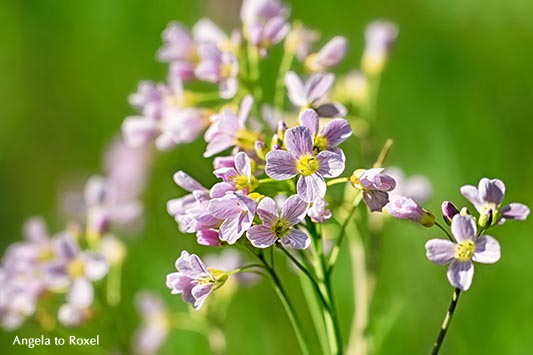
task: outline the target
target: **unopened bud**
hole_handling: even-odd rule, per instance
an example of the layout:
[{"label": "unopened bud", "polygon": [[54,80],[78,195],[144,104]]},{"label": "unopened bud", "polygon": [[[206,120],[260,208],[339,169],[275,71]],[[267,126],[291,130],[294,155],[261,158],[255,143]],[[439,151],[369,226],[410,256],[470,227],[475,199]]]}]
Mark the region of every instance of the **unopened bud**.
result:
[{"label": "unopened bud", "polygon": [[481,214],[479,219],[478,222],[478,223],[481,228],[481,229],[485,229],[491,226],[492,225],[493,217],[493,211],[492,209],[488,209],[485,213]]},{"label": "unopened bud", "polygon": [[441,206],[442,213],[444,221],[449,225],[451,225],[451,221],[455,215],[459,213],[459,211],[455,205],[452,202],[448,201],[444,201]]}]

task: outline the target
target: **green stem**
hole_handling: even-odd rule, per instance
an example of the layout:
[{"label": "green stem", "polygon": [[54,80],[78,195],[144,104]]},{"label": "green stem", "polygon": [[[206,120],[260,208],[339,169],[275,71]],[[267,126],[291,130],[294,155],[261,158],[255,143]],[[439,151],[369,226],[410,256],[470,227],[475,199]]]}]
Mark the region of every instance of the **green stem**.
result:
[{"label": "green stem", "polygon": [[456,242],[454,238],[451,235],[441,224],[436,221],[435,220],[435,225],[439,228],[445,233],[449,240],[455,243]]},{"label": "green stem", "polygon": [[455,288],[453,293],[452,298],[444,319],[440,330],[431,353],[431,355],[438,355],[441,346],[443,342],[448,329],[455,311],[461,290],[457,288]]},{"label": "green stem", "polygon": [[348,177],[341,177],[339,178],[333,179],[328,181],[327,184],[328,187],[333,185],[341,183],[345,183],[349,181],[350,178]]},{"label": "green stem", "polygon": [[279,69],[275,87],[274,100],[274,106],[279,109],[283,111],[285,100],[285,90],[284,86],[285,78],[286,73],[290,70],[294,57],[295,53],[291,50],[285,50],[283,55]]}]

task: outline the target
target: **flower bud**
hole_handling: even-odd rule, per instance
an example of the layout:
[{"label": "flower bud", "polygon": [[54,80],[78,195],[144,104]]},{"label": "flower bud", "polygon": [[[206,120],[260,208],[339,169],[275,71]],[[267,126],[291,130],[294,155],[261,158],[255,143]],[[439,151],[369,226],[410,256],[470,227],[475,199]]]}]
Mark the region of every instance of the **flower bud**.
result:
[{"label": "flower bud", "polygon": [[266,161],[266,154],[268,151],[264,142],[263,142],[259,140],[255,142],[254,147],[255,152],[258,158],[264,161],[265,159]]},{"label": "flower bud", "polygon": [[451,221],[454,216],[459,213],[459,211],[455,205],[452,202],[448,201],[444,201],[442,204],[441,208],[444,221],[449,225],[451,225]]},{"label": "flower bud", "polygon": [[485,229],[491,226],[493,221],[493,211],[492,209],[488,209],[486,212],[481,214],[479,218],[478,223],[481,229]]},{"label": "flower bud", "polygon": [[435,222],[435,217],[433,213],[428,210],[421,207],[412,199],[404,196],[394,196],[388,204],[387,203],[386,209],[390,215],[396,218],[401,219],[409,219],[418,223],[426,227],[432,227]]}]

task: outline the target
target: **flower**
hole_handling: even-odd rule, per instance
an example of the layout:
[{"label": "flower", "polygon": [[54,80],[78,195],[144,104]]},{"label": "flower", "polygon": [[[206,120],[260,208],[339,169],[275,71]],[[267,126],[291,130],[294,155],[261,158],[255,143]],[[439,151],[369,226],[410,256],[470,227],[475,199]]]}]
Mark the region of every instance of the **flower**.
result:
[{"label": "flower", "polygon": [[304,61],[311,52],[312,45],[319,39],[318,33],[299,24],[295,24],[287,35],[285,42],[285,51],[287,51],[295,54],[299,61]]},{"label": "flower", "polygon": [[340,36],[336,36],[327,43],[316,53],[310,54],[305,61],[305,65],[308,70],[312,72],[324,72],[330,70],[334,67],[345,57],[347,46],[347,38]]},{"label": "flower", "polygon": [[136,306],[142,322],[135,332],[132,345],[135,354],[144,355],[150,355],[157,354],[158,350],[164,343],[170,330],[170,322],[168,313],[163,302],[159,296],[153,292],[144,290],[137,293],[135,297]]},{"label": "flower", "polygon": [[244,233],[252,225],[255,214],[257,203],[253,200],[240,194],[230,192],[220,198],[212,199],[209,204],[208,209],[209,213],[223,221],[219,229],[219,236],[220,240],[225,241],[230,244],[234,244]]},{"label": "flower", "polygon": [[443,217],[447,224],[450,225],[451,221],[455,215],[459,214],[460,212],[457,208],[452,202],[448,201],[444,201],[441,206]]},{"label": "flower", "polygon": [[326,200],[322,198],[316,198],[312,203],[307,213],[307,215],[311,218],[313,222],[318,223],[325,223],[330,219],[332,215],[331,211],[327,208],[328,204]]},{"label": "flower", "polygon": [[352,135],[352,130],[347,120],[340,118],[336,118],[328,122],[320,132],[318,132],[319,128],[319,117],[315,110],[308,109],[300,113],[299,119],[301,125],[309,128],[314,138],[313,141],[313,149],[316,154],[322,151],[329,150],[340,154],[344,160],[344,155],[341,150],[336,147],[338,146]]},{"label": "flower", "polygon": [[469,289],[471,285],[474,273],[474,269],[472,261],[488,264],[497,262],[500,258],[500,245],[497,240],[488,235],[483,235],[476,238],[477,232],[477,228],[476,223],[472,216],[457,215],[453,217],[451,224],[451,231],[457,241],[457,244],[448,240],[438,239],[429,240],[426,244],[426,254],[429,260],[439,265],[450,264],[447,274],[448,279],[451,285],[465,291]]},{"label": "flower", "polygon": [[292,228],[301,222],[305,217],[309,204],[305,202],[297,195],[288,197],[281,207],[281,211],[279,211],[275,202],[272,198],[268,197],[263,198],[258,205],[257,212],[262,222],[262,225],[255,225],[250,228],[247,234],[247,238],[249,239],[253,246],[260,248],[266,248],[272,245],[279,240],[283,245],[293,247],[299,249],[305,249],[310,245],[310,240],[307,234],[300,230]]},{"label": "flower", "polygon": [[374,21],[367,26],[365,32],[365,47],[362,60],[362,67],[365,72],[370,75],[375,75],[380,73],[383,69],[392,46],[398,35],[398,28],[394,23],[387,21]]},{"label": "flower", "polygon": [[237,58],[234,53],[227,51],[222,51],[215,45],[211,43],[204,43],[199,46],[198,52],[200,57],[200,61],[195,70],[195,74],[198,79],[214,83],[219,83],[219,87],[220,97],[224,99],[230,99],[234,97],[237,92],[238,86],[237,76],[239,71],[239,66]]},{"label": "flower", "polygon": [[204,138],[208,144],[203,157],[210,157],[231,147],[236,146],[248,151],[253,151],[255,142],[258,137],[258,135],[246,129],[245,124],[253,104],[253,99],[250,95],[242,100],[238,116],[231,109],[226,108],[219,114],[212,115],[210,119],[212,123],[205,133]]},{"label": "flower", "polygon": [[359,190],[363,191],[363,199],[372,212],[377,211],[381,212],[383,208],[389,201],[388,191],[394,190],[396,183],[392,177],[381,173],[385,170],[382,168],[373,168],[371,169],[359,169],[355,171],[350,178],[353,187]]},{"label": "flower", "polygon": [[493,179],[483,178],[479,181],[478,188],[471,185],[462,186],[460,190],[464,197],[468,199],[475,207],[480,214],[480,220],[490,212],[492,215],[492,224],[498,223],[500,224],[504,223],[507,219],[514,220],[526,220],[530,212],[529,208],[525,205],[520,203],[512,203],[507,205],[501,206],[505,192],[505,185],[500,179]]},{"label": "flower", "polygon": [[295,72],[289,71],[285,77],[285,82],[288,92],[288,96],[291,102],[296,106],[302,109],[311,108],[317,111],[319,117],[344,117],[347,113],[346,108],[339,103],[330,102],[328,96],[335,79],[334,74],[325,74],[317,73],[310,76],[304,84]]},{"label": "flower", "polygon": [[297,126],[286,131],[284,139],[285,144],[288,150],[273,150],[267,153],[265,171],[268,176],[277,180],[285,180],[300,175],[297,184],[297,191],[300,198],[306,202],[311,202],[318,198],[324,198],[327,186],[324,180],[325,177],[329,178],[338,176],[344,171],[344,163],[343,159],[339,154],[326,150],[316,154],[313,150],[313,135],[308,127],[301,126]]},{"label": "flower", "polygon": [[241,9],[240,16],[243,23],[243,34],[253,46],[258,47],[260,54],[265,56],[270,47],[280,42],[289,32],[291,26],[287,23],[288,9],[278,0],[244,0]]},{"label": "flower", "polygon": [[434,225],[435,220],[435,216],[429,211],[425,209],[418,205],[416,201],[408,197],[395,195],[390,197],[390,201],[385,207],[388,213],[394,217],[400,219],[409,219],[414,221],[426,227],[430,227]]},{"label": "flower", "polygon": [[182,294],[183,300],[188,303],[192,304],[195,309],[200,309],[208,296],[215,290],[223,285],[229,276],[223,271],[211,268],[207,268],[199,257],[194,254],[190,254],[186,251],[182,251],[181,255],[176,261],[175,265],[178,272],[171,273],[167,275],[166,286],[170,289],[172,294]]},{"label": "flower", "polygon": [[228,167],[220,168],[214,171],[215,176],[223,179],[224,181],[214,185],[211,190],[211,196],[214,198],[223,196],[227,191],[241,191],[246,194],[252,192],[258,185],[257,179],[252,174],[251,160],[245,152],[240,152],[235,155],[233,167]]}]

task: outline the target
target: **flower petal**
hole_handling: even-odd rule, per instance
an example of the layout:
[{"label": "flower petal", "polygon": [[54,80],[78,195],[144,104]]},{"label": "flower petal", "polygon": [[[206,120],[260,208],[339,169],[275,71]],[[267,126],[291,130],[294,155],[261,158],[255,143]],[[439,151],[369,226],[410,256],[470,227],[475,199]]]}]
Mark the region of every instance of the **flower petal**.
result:
[{"label": "flower petal", "polygon": [[77,308],[85,308],[89,307],[92,303],[94,298],[94,290],[92,285],[88,279],[84,278],[79,278],[73,282],[68,292],[67,297],[67,302]]},{"label": "flower petal", "polygon": [[383,191],[375,190],[364,190],[363,193],[363,198],[365,203],[369,208],[371,212],[381,212],[383,208],[389,201],[388,193]]},{"label": "flower petal", "polygon": [[300,176],[300,177],[297,183],[297,188],[298,196],[304,201],[309,203],[313,201],[317,198],[322,198],[325,196],[327,187],[325,182],[322,176],[316,173],[308,176]]},{"label": "flower petal", "polygon": [[290,246],[297,249],[305,249],[309,247],[310,243],[310,239],[308,235],[304,232],[300,230],[296,229],[292,229],[286,236],[281,239],[281,243],[286,246]]},{"label": "flower petal", "polygon": [[109,269],[108,263],[104,257],[104,256],[98,253],[90,252],[82,252],[80,256],[84,263],[84,269],[85,275],[89,280],[93,281],[98,280],[104,277],[107,273]]},{"label": "flower petal", "polygon": [[479,183],[478,189],[479,191],[479,198],[484,202],[493,203],[498,206],[503,200],[505,192],[505,186],[503,182],[498,179],[494,179],[490,180],[487,178],[482,178]]},{"label": "flower petal", "polygon": [[326,138],[328,143],[328,147],[336,147],[350,137],[352,133],[352,130],[347,120],[340,118],[336,118],[327,123],[320,135]]},{"label": "flower petal", "polygon": [[268,176],[276,180],[284,180],[289,179],[297,175],[296,167],[296,163],[294,158],[289,152],[282,150],[273,150],[268,152],[266,156],[266,164],[265,171]]},{"label": "flower petal", "polygon": [[319,162],[319,171],[321,175],[328,178],[337,177],[344,171],[345,165],[342,154],[340,154],[329,151],[322,151],[317,155],[317,159]]},{"label": "flower petal", "polygon": [[478,190],[475,186],[469,185],[465,185],[460,188],[460,190],[461,194],[475,206],[478,211],[483,207],[483,202],[480,200]]},{"label": "flower petal", "polygon": [[269,247],[275,243],[278,238],[273,234],[272,230],[269,226],[262,224],[264,225],[256,225],[251,227],[247,233],[247,237],[254,247],[261,248],[265,248]]},{"label": "flower petal", "polygon": [[305,85],[306,94],[307,102],[312,104],[321,100],[327,95],[331,88],[335,80],[335,76],[332,74],[313,74],[307,81]]},{"label": "flower petal", "polygon": [[264,225],[271,226],[274,220],[278,217],[278,212],[276,202],[272,198],[268,197],[264,197],[259,203],[257,209],[257,213],[261,219]]},{"label": "flower petal", "polygon": [[511,204],[504,206],[500,209],[500,213],[502,214],[502,218],[506,219],[517,220],[526,220],[530,212],[529,208],[525,205],[520,203],[511,203]]},{"label": "flower petal", "polygon": [[282,206],[281,211],[280,217],[285,219],[292,225],[299,224],[305,217],[309,204],[305,202],[297,195],[292,195],[286,200]]},{"label": "flower petal", "polygon": [[448,240],[440,239],[430,239],[425,245],[427,258],[434,263],[441,265],[447,264],[453,261],[455,254],[456,244]]},{"label": "flower petal", "polygon": [[286,74],[285,79],[285,84],[287,88],[288,92],[288,96],[291,102],[296,106],[302,107],[306,105],[306,101],[305,90],[304,85],[301,80],[296,73],[291,71]]},{"label": "flower petal", "polygon": [[298,126],[293,128],[289,129],[285,132],[284,140],[286,145],[289,152],[293,154],[297,157],[301,157],[307,155],[312,154],[313,150],[313,137],[309,128],[302,126]]},{"label": "flower petal", "polygon": [[299,116],[299,120],[301,125],[306,127],[310,130],[312,135],[314,136],[318,133],[319,127],[319,117],[315,110],[311,109],[307,109],[302,112],[301,112]]},{"label": "flower petal", "polygon": [[489,264],[497,262],[501,256],[500,249],[500,245],[498,241],[494,238],[488,235],[483,235],[476,239],[475,246],[475,251],[473,255],[472,260],[482,263]]},{"label": "flower petal", "polygon": [[241,175],[246,176],[249,180],[251,176],[251,168],[250,159],[247,154],[243,152],[240,152],[236,154],[235,159],[235,168],[237,172]]},{"label": "flower petal", "polygon": [[474,267],[472,261],[459,262],[461,261],[454,260],[450,265],[447,274],[448,279],[451,285],[461,290],[465,291],[469,289],[471,285],[474,273]]},{"label": "flower petal", "polygon": [[342,104],[338,103],[326,103],[321,105],[315,108],[317,112],[320,117],[345,117],[347,114],[347,110]]},{"label": "flower petal", "polygon": [[452,220],[451,225],[451,229],[452,233],[456,239],[459,243],[465,241],[470,240],[474,240],[477,233],[477,228],[476,223],[472,216],[455,215]]}]

